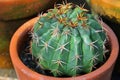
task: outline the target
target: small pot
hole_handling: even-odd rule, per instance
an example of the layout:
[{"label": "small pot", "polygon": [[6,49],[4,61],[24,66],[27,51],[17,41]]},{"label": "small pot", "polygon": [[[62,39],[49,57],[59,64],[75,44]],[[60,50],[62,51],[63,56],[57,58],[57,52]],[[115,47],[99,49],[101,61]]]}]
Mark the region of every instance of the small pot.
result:
[{"label": "small pot", "polygon": [[41,11],[46,9],[47,8],[48,8],[56,2],[58,0],[0,0],[0,20],[12,20],[24,18],[37,14]]},{"label": "small pot", "polygon": [[60,77],[60,78],[49,76],[45,76],[47,75],[40,74],[30,69],[22,63],[22,62],[19,57],[20,51],[23,46],[22,45],[25,40],[25,38],[30,30],[31,30],[34,24],[39,18],[37,18],[39,17],[35,18],[29,21],[24,24],[17,30],[12,38],[10,45],[10,55],[15,69],[18,77],[19,79],[20,80],[109,80],[111,79],[111,75],[115,64],[116,58],[117,60],[118,52],[119,48],[118,41],[114,33],[106,24],[102,22],[103,27],[104,27],[110,39],[111,51],[110,55],[108,59],[102,66],[95,70],[87,74],[74,77],[70,77],[64,78]]}]

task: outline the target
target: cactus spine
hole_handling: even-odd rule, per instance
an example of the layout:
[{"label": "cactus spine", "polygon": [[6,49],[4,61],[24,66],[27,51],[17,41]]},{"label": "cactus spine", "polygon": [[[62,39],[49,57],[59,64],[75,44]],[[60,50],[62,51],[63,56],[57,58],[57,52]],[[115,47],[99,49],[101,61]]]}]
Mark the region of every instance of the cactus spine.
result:
[{"label": "cactus spine", "polygon": [[87,13],[87,10],[82,7],[78,6],[71,3],[66,3],[68,4],[62,4],[58,6],[55,6],[54,9],[49,9],[45,16],[41,16],[40,18],[34,26],[32,35],[31,50],[32,54],[38,59],[39,59],[39,63],[38,64],[45,70],[50,70],[53,75],[56,76],[66,75],[67,76],[75,76],[80,73],[83,72],[87,73],[92,71],[92,68],[98,63],[103,61],[104,49],[106,37],[106,35],[102,27],[92,15]]}]

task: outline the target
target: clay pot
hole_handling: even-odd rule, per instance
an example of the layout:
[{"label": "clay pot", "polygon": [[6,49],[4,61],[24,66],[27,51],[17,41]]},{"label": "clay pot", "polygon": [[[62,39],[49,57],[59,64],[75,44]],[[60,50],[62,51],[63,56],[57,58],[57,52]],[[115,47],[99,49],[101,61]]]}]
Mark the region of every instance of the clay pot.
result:
[{"label": "clay pot", "polygon": [[37,14],[41,11],[47,8],[48,8],[56,2],[58,0],[0,0],[0,20],[12,20],[24,18],[31,16],[35,14]]},{"label": "clay pot", "polygon": [[79,76],[74,77],[60,78],[48,76],[41,74],[38,73],[30,69],[22,63],[22,62],[19,57],[20,52],[23,47],[22,43],[23,45],[24,43],[22,42],[24,42],[26,37],[27,37],[28,32],[30,31],[34,24],[38,19],[38,18],[39,17],[35,18],[29,21],[24,24],[17,30],[12,38],[10,45],[10,55],[15,69],[18,77],[19,79],[20,80],[110,80],[111,78],[112,70],[113,70],[116,59],[117,59],[119,47],[117,39],[115,35],[111,29],[104,23],[102,23],[102,24],[106,31],[110,39],[111,51],[110,56],[106,62],[99,68],[87,74]]}]

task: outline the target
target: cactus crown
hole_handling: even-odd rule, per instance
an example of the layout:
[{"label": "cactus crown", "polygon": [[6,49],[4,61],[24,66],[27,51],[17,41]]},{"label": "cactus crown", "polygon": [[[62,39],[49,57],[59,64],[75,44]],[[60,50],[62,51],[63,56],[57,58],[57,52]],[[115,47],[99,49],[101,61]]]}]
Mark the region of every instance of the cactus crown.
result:
[{"label": "cactus crown", "polygon": [[71,3],[66,3],[68,4],[62,4],[58,6],[55,6],[54,9],[49,9],[47,13],[43,16],[40,17],[40,18],[34,26],[32,34],[31,50],[34,57],[35,56],[39,60],[38,64],[45,70],[50,70],[51,73],[55,76],[59,76],[63,75],[70,76],[75,76],[83,72],[86,73],[91,72],[93,67],[100,62],[102,62],[105,49],[106,34],[105,33],[103,29],[96,19],[90,14],[87,13],[88,10],[84,9],[84,8],[77,5],[75,5]]}]

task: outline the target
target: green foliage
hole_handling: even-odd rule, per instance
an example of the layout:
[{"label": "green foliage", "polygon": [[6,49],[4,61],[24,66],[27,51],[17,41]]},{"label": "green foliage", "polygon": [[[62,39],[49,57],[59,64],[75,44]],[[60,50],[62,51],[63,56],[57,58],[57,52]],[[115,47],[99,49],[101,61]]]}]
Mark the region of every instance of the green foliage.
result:
[{"label": "green foliage", "polygon": [[53,75],[56,76],[60,76],[64,75],[69,76],[76,76],[76,75],[81,73],[82,72],[87,73],[91,72],[93,67],[97,64],[103,61],[103,57],[105,49],[106,34],[103,29],[101,25],[98,22],[93,16],[93,15],[86,13],[89,11],[82,7],[69,3],[65,4],[62,4],[58,6],[57,5],[52,9],[48,10],[48,14],[47,12],[43,17],[42,14],[40,18],[34,26],[32,36],[31,49],[33,56],[34,56],[39,59],[39,63],[38,64],[45,70],[50,70]]}]

